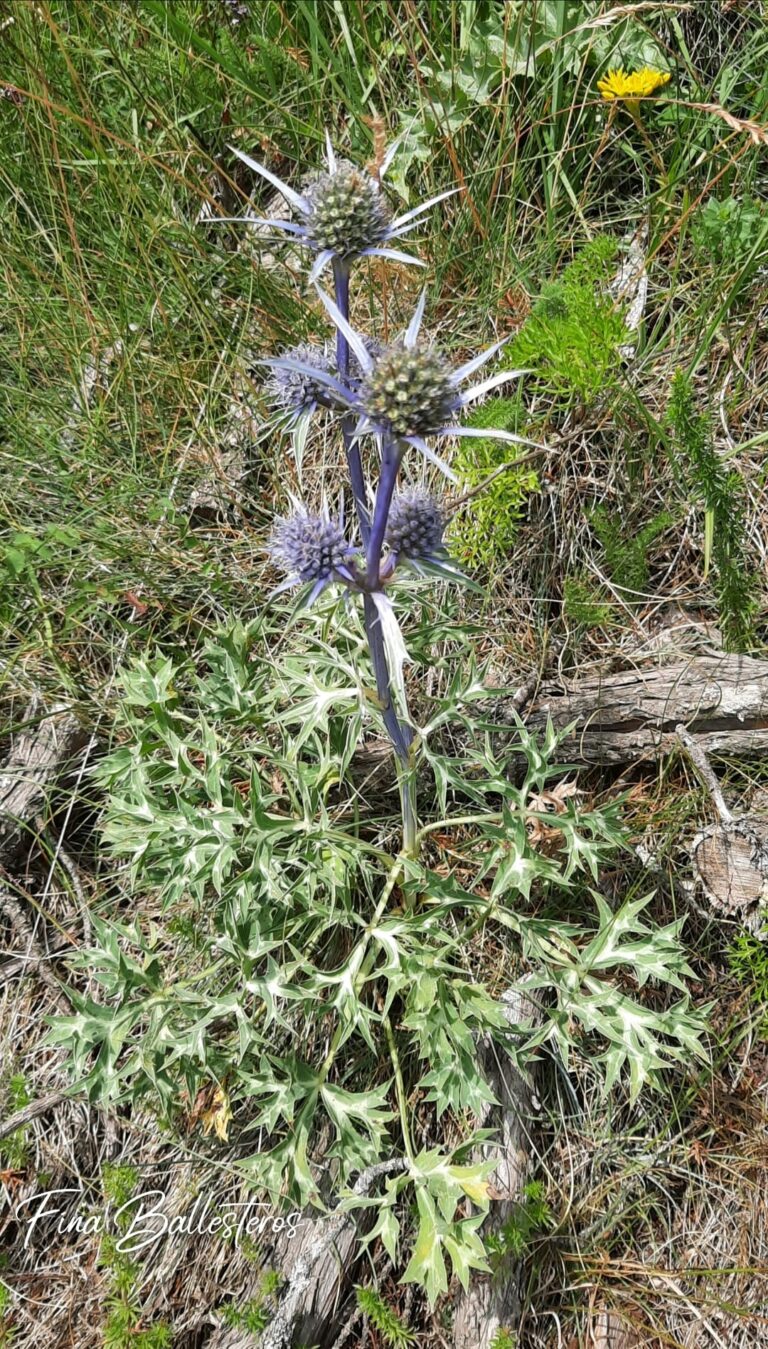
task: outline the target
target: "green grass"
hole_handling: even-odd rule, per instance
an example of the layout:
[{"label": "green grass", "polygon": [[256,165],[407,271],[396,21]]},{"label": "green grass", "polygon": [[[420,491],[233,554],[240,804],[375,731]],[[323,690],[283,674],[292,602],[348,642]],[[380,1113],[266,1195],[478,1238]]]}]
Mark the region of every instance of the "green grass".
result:
[{"label": "green grass", "polygon": [[[7,415],[3,446],[5,555],[0,575],[0,607],[14,653],[4,672],[9,689],[35,682],[100,705],[112,666],[156,634],[187,647],[214,617],[249,608],[274,485],[282,477],[282,446],[269,436],[248,446],[251,490],[236,519],[204,530],[189,521],[188,496],[203,472],[217,469],[233,391],[246,389],[257,420],[264,410],[248,357],[302,330],[300,283],[283,269],[265,270],[229,229],[196,224],[200,209],[236,211],[254,186],[226,148],[228,140],[259,152],[290,178],[317,164],[325,125],[349,153],[366,159],[373,149],[372,116],[408,132],[393,177],[411,202],[459,180],[466,192],[431,216],[423,237],[437,293],[447,285],[449,300],[430,316],[458,353],[515,324],[518,304],[550,307],[564,266],[597,236],[613,249],[627,232],[647,228],[653,290],[630,388],[615,392],[602,412],[645,423],[648,441],[662,435],[656,393],[673,363],[722,380],[730,367],[729,404],[738,410],[751,396],[743,368],[757,335],[746,336],[768,238],[739,217],[739,246],[724,259],[711,200],[753,199],[759,160],[748,138],[689,104],[723,97],[737,114],[759,119],[768,97],[766,32],[747,17],[721,74],[698,73],[696,40],[706,55],[706,25],[684,41],[680,23],[641,15],[610,28],[588,25],[606,6],[550,3],[500,17],[495,4],[408,7],[383,0],[365,7],[262,3],[236,28],[220,3],[76,3],[15,7],[4,37],[3,78],[19,92],[0,106],[5,151],[1,181],[5,319],[0,337],[0,377]],[[623,109],[607,110],[595,93],[596,75],[618,53],[623,60],[677,61],[668,100],[644,110],[648,134],[665,166],[663,179]],[[387,323],[393,327],[406,313],[417,282],[389,273]],[[558,408],[544,399],[536,411],[542,436]],[[598,390],[607,371],[594,359],[586,375]],[[555,359],[569,362],[568,342],[555,334]],[[745,359],[723,365],[723,342]],[[699,197],[705,214],[689,248]],[[497,58],[502,33],[510,70]]]}]

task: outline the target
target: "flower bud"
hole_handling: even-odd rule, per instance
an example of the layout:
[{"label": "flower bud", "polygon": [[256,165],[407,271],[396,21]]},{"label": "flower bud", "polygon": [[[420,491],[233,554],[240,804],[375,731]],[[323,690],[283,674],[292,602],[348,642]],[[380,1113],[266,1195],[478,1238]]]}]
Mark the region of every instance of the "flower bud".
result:
[{"label": "flower bud", "polygon": [[385,538],[390,551],[397,556],[412,559],[428,559],[443,551],[443,533],[445,522],[438,502],[427,492],[416,489],[399,494],[394,497],[390,510]]},{"label": "flower bud", "polygon": [[377,183],[369,174],[345,160],[337,160],[335,170],[314,175],[304,188],[304,196],[310,207],[305,223],[306,238],[320,253],[327,250],[343,257],[380,245],[387,238],[391,217],[390,208]]},{"label": "flower bud", "polygon": [[267,396],[276,408],[297,417],[303,413],[311,411],[319,404],[327,406],[330,400],[328,387],[320,382],[312,379],[311,370],[315,369],[326,374],[332,374],[334,370],[333,363],[325,348],[315,344],[303,343],[282,353],[283,357],[309,367],[303,371],[274,367],[266,386]]},{"label": "flower bud", "polygon": [[447,368],[440,354],[430,349],[410,348],[399,344],[386,349],[376,362],[361,390],[361,402],[365,413],[372,423],[383,428],[396,436],[426,436],[439,433],[452,421],[459,398]]},{"label": "flower bud", "polygon": [[269,555],[277,565],[301,582],[329,581],[341,569],[345,571],[349,546],[340,525],[326,516],[298,512],[292,516],[275,520],[268,547]]}]

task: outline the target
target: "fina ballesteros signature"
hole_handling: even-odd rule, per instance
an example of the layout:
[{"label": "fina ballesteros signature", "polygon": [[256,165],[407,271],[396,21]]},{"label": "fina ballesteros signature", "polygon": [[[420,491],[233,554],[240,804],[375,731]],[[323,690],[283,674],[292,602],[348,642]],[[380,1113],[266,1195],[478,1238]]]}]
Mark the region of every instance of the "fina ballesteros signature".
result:
[{"label": "fina ballesteros signature", "polygon": [[283,1213],[260,1201],[217,1201],[212,1194],[197,1196],[185,1211],[167,1212],[168,1196],[161,1190],[150,1190],[133,1196],[118,1206],[108,1202],[99,1208],[87,1207],[82,1189],[60,1188],[41,1192],[19,1201],[14,1215],[19,1222],[26,1225],[24,1248],[29,1246],[37,1229],[59,1236],[111,1234],[117,1250],[126,1253],[137,1253],[165,1239],[194,1236],[229,1241],[237,1248],[245,1237],[252,1239],[281,1233],[292,1239],[303,1220],[301,1212],[296,1210]]}]

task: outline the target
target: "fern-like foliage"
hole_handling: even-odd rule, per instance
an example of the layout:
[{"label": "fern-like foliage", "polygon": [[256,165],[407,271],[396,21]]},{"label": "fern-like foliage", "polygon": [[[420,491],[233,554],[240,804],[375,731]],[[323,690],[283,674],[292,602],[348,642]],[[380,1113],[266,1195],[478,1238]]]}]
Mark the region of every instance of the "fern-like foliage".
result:
[{"label": "fern-like foliage", "polygon": [[509,347],[510,364],[532,370],[540,384],[559,400],[590,406],[615,382],[621,359],[618,348],[626,338],[625,322],[607,288],[617,251],[616,241],[608,236],[599,236],[585,246],[557,280],[545,286],[530,316]]},{"label": "fern-like foliage", "polygon": [[577,627],[588,629],[604,627],[611,623],[613,613],[611,605],[603,601],[602,593],[588,575],[576,574],[565,578],[563,589],[563,602],[565,614],[569,621]]},{"label": "fern-like foliage", "polygon": [[640,596],[647,590],[649,574],[649,551],[653,543],[671,525],[672,517],[668,511],[661,512],[639,529],[629,530],[615,513],[600,504],[591,512],[590,521],[604,550],[606,566],[612,581],[630,596]]},{"label": "fern-like foliage", "polygon": [[517,1349],[518,1340],[516,1335],[512,1332],[502,1327],[496,1333],[491,1343],[491,1349]]},{"label": "fern-like foliage", "polygon": [[519,1259],[524,1255],[536,1233],[550,1225],[552,1217],[543,1183],[533,1180],[524,1185],[521,1201],[516,1204],[511,1214],[498,1233],[487,1238],[486,1244],[493,1268],[508,1256]]},{"label": "fern-like foliage", "polygon": [[[504,566],[515,545],[518,523],[531,494],[538,490],[539,482],[535,471],[528,466],[501,473],[467,505],[457,518],[452,528],[452,544],[466,562],[491,572]],[[462,441],[453,463],[463,487],[475,488],[504,464],[515,458],[514,448],[496,439],[472,439]],[[465,424],[478,428],[496,428],[516,432],[521,419],[522,403],[519,397],[493,398],[473,411]]]},{"label": "fern-like foliage", "polygon": [[711,561],[714,567],[714,586],[718,603],[721,632],[725,649],[738,652],[748,651],[755,643],[754,622],[757,603],[757,575],[750,563],[748,543],[744,527],[745,491],[743,479],[738,471],[728,466],[717,452],[713,442],[711,415],[698,410],[690,377],[678,370],[673,379],[668,416],[674,433],[674,445],[688,488],[705,508],[705,575]]}]

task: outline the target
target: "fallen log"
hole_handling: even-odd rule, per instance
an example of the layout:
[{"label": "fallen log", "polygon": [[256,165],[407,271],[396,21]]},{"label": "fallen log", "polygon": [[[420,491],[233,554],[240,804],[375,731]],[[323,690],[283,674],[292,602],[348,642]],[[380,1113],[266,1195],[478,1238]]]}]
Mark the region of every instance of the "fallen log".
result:
[{"label": "fallen log", "polygon": [[0,773],[0,857],[7,865],[22,841],[28,827],[44,807],[47,793],[52,783],[71,763],[74,756],[87,740],[87,735],[67,707],[56,706],[39,714],[33,707],[27,715],[27,723],[39,717],[33,728],[20,731],[13,741],[9,756]]},{"label": "fallen log", "polygon": [[[477,1150],[477,1160],[494,1158],[496,1165],[489,1186],[493,1201],[482,1228],[483,1239],[499,1233],[519,1206],[528,1174],[531,1150],[530,1133],[538,1108],[531,1076],[523,1078],[509,1055],[502,1052],[490,1037],[483,1037],[478,1046],[478,1058],[485,1077],[498,1102],[478,1122],[482,1127],[495,1129],[496,1136]],[[453,1328],[453,1349],[490,1349],[502,1331],[510,1335],[516,1334],[521,1312],[521,1262],[507,1255],[491,1276],[474,1274],[466,1291],[460,1290],[455,1309]],[[510,1025],[533,1024],[540,1019],[540,1014],[520,988],[505,993],[503,1000],[505,1014]]]},{"label": "fallen log", "polygon": [[549,682],[543,686],[526,723],[529,730],[543,731],[549,717],[558,731],[575,724],[559,751],[563,758],[597,764],[622,764],[645,758],[655,758],[680,748],[677,729],[682,723],[694,743],[701,743],[708,753],[759,753],[768,751],[768,661],[731,654],[696,655],[664,666],[646,666],[569,682]]}]

